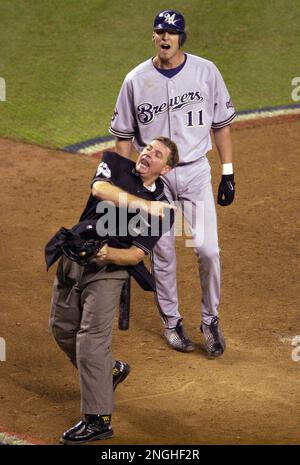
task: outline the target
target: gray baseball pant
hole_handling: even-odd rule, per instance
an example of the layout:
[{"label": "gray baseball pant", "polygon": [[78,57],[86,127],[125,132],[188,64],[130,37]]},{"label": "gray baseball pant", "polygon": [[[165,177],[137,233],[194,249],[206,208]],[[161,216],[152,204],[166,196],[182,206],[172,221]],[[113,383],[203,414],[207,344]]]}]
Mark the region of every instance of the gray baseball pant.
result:
[{"label": "gray baseball pant", "polygon": [[57,343],[71,361],[78,369],[81,397],[81,413],[86,414],[111,414],[113,410],[113,401],[112,368],[115,362],[112,358],[110,347],[115,310],[119,303],[122,287],[129,274],[126,270],[119,270],[111,272],[107,272],[105,267],[94,264],[82,267],[63,256],[58,265],[57,272],[54,282],[52,296],[50,320],[50,327]]},{"label": "gray baseball pant", "polygon": [[[199,271],[202,294],[202,322],[209,324],[214,316],[218,316],[218,309],[220,298],[220,262],[217,227],[217,217],[211,182],[211,172],[209,163],[206,156],[194,162],[186,165],[176,167],[163,177],[165,185],[164,193],[170,202],[178,201],[183,210],[184,217],[189,226],[195,253],[198,259]],[[178,307],[178,298],[176,274],[175,236],[173,227],[171,233],[166,233],[160,238],[153,251],[153,270],[156,282],[156,301],[162,317],[167,328],[175,327],[181,317]]]}]

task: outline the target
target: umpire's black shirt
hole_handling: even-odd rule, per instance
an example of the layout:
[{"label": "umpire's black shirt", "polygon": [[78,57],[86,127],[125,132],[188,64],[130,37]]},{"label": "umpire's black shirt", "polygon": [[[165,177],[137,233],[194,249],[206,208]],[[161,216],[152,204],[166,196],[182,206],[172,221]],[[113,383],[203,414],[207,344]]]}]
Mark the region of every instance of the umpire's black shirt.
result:
[{"label": "umpire's black shirt", "polygon": [[[102,229],[101,237],[108,237],[108,245],[113,246],[122,247],[122,243],[125,248],[134,245],[142,249],[145,253],[149,253],[163,233],[169,230],[174,221],[174,214],[172,210],[166,209],[164,219],[154,217],[142,212],[137,216],[138,211],[128,212],[127,208],[120,208],[113,206],[111,202],[105,202],[96,198],[91,194],[79,221],[98,218],[98,222],[97,233]],[[143,186],[143,181],[139,174],[135,169],[135,162],[121,156],[114,152],[104,152],[102,160],[92,181],[92,184],[97,181],[103,181],[110,182],[128,193],[144,199],[148,201],[164,201],[168,203],[163,191],[164,185],[161,179],[157,178],[155,182],[155,189],[153,192]],[[115,228],[113,220],[109,226],[109,223],[104,221],[109,218],[108,212],[115,213]],[[127,217],[126,224],[123,223]],[[126,211],[127,216],[123,215]]]},{"label": "umpire's black shirt", "polygon": [[[61,245],[65,238],[65,234],[68,230],[82,237],[92,234],[94,238],[99,237],[105,239],[109,246],[119,248],[128,248],[134,245],[140,248],[148,255],[162,234],[169,231],[174,221],[174,214],[173,210],[166,209],[164,219],[152,216],[144,212],[129,212],[127,208],[119,208],[108,202],[98,200],[91,194],[78,223],[70,230],[62,228],[50,239],[45,248],[45,259],[48,269],[62,254]],[[144,187],[142,179],[135,169],[135,163],[113,152],[104,152],[103,158],[93,179],[92,184],[97,181],[103,181],[110,182],[114,185],[131,194],[149,201],[168,201],[163,192],[163,183],[160,178],[156,179],[153,191]],[[154,279],[141,260],[139,264],[125,267],[134,277],[143,289],[153,291],[155,287]],[[106,265],[110,271],[121,268],[115,264]],[[105,211],[110,212],[110,217]]]}]

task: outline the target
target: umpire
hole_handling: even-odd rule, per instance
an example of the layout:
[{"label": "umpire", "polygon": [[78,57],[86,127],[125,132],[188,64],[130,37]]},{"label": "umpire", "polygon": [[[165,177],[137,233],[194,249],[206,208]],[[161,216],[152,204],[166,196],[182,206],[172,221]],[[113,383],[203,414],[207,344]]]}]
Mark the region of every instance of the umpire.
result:
[{"label": "umpire", "polygon": [[[176,144],[166,137],[160,137],[155,139],[143,149],[135,163],[113,152],[105,152],[92,183],[92,192],[75,230],[94,228],[97,219],[97,232],[102,231],[101,236],[108,223],[102,221],[105,216],[104,201],[114,205],[117,218],[123,218],[119,211],[131,212],[132,201],[136,209],[144,213],[132,227],[132,213],[126,216],[126,234],[121,219],[115,230],[107,228],[106,243],[89,263],[82,266],[63,255],[59,262],[53,288],[51,307],[50,325],[54,338],[59,346],[78,369],[81,395],[81,412],[84,418],[63,434],[60,441],[65,444],[79,444],[98,439],[108,438],[112,436],[111,417],[113,410],[113,391],[118,383],[124,380],[130,369],[128,364],[113,360],[110,349],[114,312],[120,300],[121,290],[128,276],[128,270],[133,270],[152,249],[162,233],[166,231],[164,217],[172,218],[167,227],[169,230],[174,220],[173,215],[164,215],[168,211],[172,214],[172,208],[163,193],[163,183],[159,176],[171,170],[178,163],[178,152]],[[61,229],[46,245],[45,254],[47,266],[51,266],[62,252],[58,247],[62,240]],[[150,225],[155,217],[159,226],[154,235]]]}]

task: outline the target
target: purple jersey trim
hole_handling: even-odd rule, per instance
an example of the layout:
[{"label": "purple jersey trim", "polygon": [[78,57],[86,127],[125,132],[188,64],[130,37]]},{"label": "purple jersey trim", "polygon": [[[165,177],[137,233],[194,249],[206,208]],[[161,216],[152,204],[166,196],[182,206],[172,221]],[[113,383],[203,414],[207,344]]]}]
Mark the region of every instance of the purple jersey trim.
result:
[{"label": "purple jersey trim", "polygon": [[184,54],[185,58],[183,63],[182,64],[175,68],[169,69],[163,69],[156,67],[154,68],[163,75],[168,78],[171,78],[180,72],[186,64],[187,56],[188,55]]},{"label": "purple jersey trim", "polygon": [[224,127],[230,124],[235,117],[236,117],[236,113],[233,113],[230,117],[223,121],[218,123],[213,122],[211,127],[214,129],[216,129]]},{"label": "purple jersey trim", "polygon": [[111,126],[109,129],[109,131],[110,133],[115,136],[120,138],[131,139],[135,136],[135,133],[127,133],[119,131],[114,130]]}]

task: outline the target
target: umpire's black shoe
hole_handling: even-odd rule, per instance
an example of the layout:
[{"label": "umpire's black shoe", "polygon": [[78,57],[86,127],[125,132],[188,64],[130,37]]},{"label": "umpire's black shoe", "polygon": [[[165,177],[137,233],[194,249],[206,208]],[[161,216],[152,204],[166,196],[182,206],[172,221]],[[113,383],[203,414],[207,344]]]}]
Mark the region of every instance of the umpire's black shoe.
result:
[{"label": "umpire's black shoe", "polygon": [[85,415],[84,419],[68,430],[64,432],[60,440],[63,444],[68,445],[73,445],[80,444],[96,440],[104,439],[109,438],[113,436],[113,431],[110,423],[111,421],[111,415]]},{"label": "umpire's black shoe", "polygon": [[178,351],[183,352],[191,352],[195,350],[195,347],[192,341],[186,337],[184,331],[182,321],[183,320],[179,320],[175,328],[165,328],[164,335],[165,339],[169,346]]},{"label": "umpire's black shoe", "polygon": [[226,346],[225,339],[222,331],[220,326],[218,317],[213,317],[211,322],[209,325],[202,323],[200,329],[203,334],[205,339],[206,347],[208,354],[213,357],[217,357],[223,354],[225,350]]},{"label": "umpire's black shoe", "polygon": [[115,390],[119,383],[123,382],[126,379],[130,372],[130,367],[127,363],[119,361],[116,361],[113,370],[113,390]]}]

